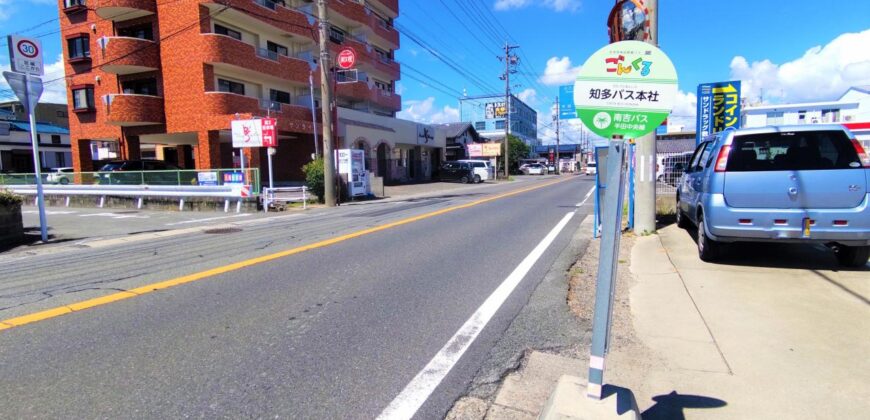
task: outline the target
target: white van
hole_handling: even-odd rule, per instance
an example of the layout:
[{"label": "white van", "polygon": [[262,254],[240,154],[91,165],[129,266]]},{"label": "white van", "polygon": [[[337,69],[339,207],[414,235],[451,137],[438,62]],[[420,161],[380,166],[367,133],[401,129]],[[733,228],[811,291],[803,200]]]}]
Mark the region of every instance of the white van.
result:
[{"label": "white van", "polygon": [[474,175],[473,183],[477,183],[487,181],[495,178],[494,168],[489,160],[477,160],[467,159],[465,160],[458,160],[458,162],[466,162],[472,164]]}]

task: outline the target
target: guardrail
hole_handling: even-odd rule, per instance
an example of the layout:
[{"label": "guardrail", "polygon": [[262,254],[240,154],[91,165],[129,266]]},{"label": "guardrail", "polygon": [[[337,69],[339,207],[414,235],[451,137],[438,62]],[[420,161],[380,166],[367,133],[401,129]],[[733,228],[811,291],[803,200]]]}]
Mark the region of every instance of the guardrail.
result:
[{"label": "guardrail", "polygon": [[[246,168],[244,173],[239,169],[227,168],[225,169],[195,170],[118,171],[78,172],[42,172],[42,182],[47,185],[117,185],[140,186],[218,186],[236,184],[251,185],[251,194],[256,195],[261,193],[260,173],[258,168]],[[0,175],[0,186],[25,185],[36,184],[35,173],[7,173]]]},{"label": "guardrail", "polygon": [[263,193],[261,195],[264,211],[266,212],[277,203],[282,206],[288,203],[301,201],[303,204],[303,209],[307,209],[308,192],[308,188],[304,186],[300,187],[266,188],[263,189]]},{"label": "guardrail", "polygon": [[[185,198],[199,197],[224,198],[224,212],[228,212],[231,200],[236,199],[236,213],[240,212],[242,199],[250,196],[243,185],[207,186],[147,186],[105,185],[43,185],[43,195],[55,195],[66,196],[65,205],[69,206],[71,196],[100,196],[99,208],[104,208],[106,196],[114,196],[138,198],[137,208],[142,208],[145,197],[170,197],[179,199],[179,211],[183,211]],[[6,188],[17,194],[26,195],[37,195],[37,185],[7,185]]]}]

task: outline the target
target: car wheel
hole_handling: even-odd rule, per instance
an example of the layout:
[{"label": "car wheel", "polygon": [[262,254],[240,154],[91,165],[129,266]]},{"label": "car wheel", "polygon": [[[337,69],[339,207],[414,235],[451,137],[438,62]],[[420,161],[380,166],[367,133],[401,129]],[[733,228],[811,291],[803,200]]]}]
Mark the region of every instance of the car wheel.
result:
[{"label": "car wheel", "polygon": [[686,229],[690,227],[690,224],[687,218],[681,209],[680,203],[679,196],[677,196],[676,204],[676,208],[675,215],[676,223],[679,228]]},{"label": "car wheel", "polygon": [[467,176],[464,176],[460,178],[460,183],[464,184],[468,183],[469,180]]},{"label": "car wheel", "polygon": [[697,226],[698,224],[697,240],[697,244],[700,260],[707,262],[711,262],[715,261],[720,257],[722,245],[708,237],[705,230],[705,226],[703,214],[698,216]]},{"label": "car wheel", "polygon": [[475,184],[480,183],[483,181],[479,175],[475,175],[474,177],[474,181],[473,181]]},{"label": "car wheel", "polygon": [[65,185],[69,184],[69,179],[64,177],[59,180],[59,182],[60,184]]},{"label": "car wheel", "polygon": [[836,254],[839,264],[845,267],[854,268],[859,268],[865,266],[870,260],[870,246],[843,246],[838,249]]}]

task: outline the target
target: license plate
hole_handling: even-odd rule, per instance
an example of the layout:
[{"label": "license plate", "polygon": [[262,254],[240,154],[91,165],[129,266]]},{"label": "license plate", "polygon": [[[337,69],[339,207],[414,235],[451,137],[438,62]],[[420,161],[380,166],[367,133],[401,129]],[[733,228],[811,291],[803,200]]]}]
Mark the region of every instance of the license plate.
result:
[{"label": "license plate", "polygon": [[812,222],[810,218],[804,218],[803,221],[803,237],[805,238],[809,238],[810,236],[811,230],[811,226]]}]

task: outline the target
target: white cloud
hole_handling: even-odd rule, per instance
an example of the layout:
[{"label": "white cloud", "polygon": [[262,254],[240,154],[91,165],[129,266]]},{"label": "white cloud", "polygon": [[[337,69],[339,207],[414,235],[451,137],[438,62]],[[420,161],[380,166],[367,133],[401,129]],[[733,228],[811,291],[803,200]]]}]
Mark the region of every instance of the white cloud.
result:
[{"label": "white cloud", "polygon": [[531,88],[527,88],[515,96],[528,105],[534,107],[537,103],[537,93],[535,89]]},{"label": "white cloud", "polygon": [[697,98],[695,93],[688,92],[678,91],[674,108],[668,121],[668,124],[671,129],[678,126],[682,126],[684,131],[692,131],[696,128],[697,102]]},{"label": "white cloud", "polygon": [[798,102],[828,100],[835,100],[851,86],[870,84],[870,29],[861,32],[842,34],[824,46],[816,46],[806,51],[803,56],[782,64],[776,64],[767,59],[750,63],[742,56],[735,56],[730,65],[730,74],[732,79],[743,81],[743,95],[751,104],[759,101],[763,92],[764,102]]},{"label": "white cloud", "polygon": [[541,0],[537,1],[529,0],[496,0],[494,6],[495,10],[500,10],[500,11],[523,8],[532,5],[536,5],[552,9],[558,12],[568,11],[573,12],[578,10],[581,4],[580,0]]},{"label": "white cloud", "polygon": [[14,8],[11,5],[11,0],[0,0],[0,21],[5,21],[9,19],[14,12]]},{"label": "white cloud", "polygon": [[566,56],[560,58],[556,57],[553,57],[547,60],[546,67],[543,74],[539,80],[543,84],[552,86],[570,84],[574,82],[581,69],[581,66],[572,67],[572,63],[570,58]]},{"label": "white cloud", "polygon": [[[43,93],[40,99],[40,103],[67,103],[67,95],[63,55],[59,54],[55,62],[46,64],[44,70],[46,75],[42,78],[45,83]],[[4,78],[0,78],[0,91],[5,92],[10,89]],[[7,63],[0,67],[4,71],[8,71],[10,67]],[[8,99],[16,99],[14,95],[10,93]]]},{"label": "white cloud", "polygon": [[459,109],[446,105],[440,108],[435,107],[435,97],[429,97],[423,100],[410,100],[404,101],[405,108],[397,114],[397,118],[430,124],[434,124],[454,122],[458,122],[460,117],[459,113]]}]

